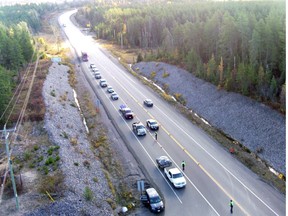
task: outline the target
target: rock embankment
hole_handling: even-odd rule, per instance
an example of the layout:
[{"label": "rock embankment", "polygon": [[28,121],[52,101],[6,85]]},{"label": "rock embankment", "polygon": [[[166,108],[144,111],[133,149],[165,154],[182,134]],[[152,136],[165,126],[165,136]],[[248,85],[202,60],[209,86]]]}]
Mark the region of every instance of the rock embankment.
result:
[{"label": "rock embankment", "polygon": [[[52,142],[56,145],[60,146],[59,151],[60,161],[61,159],[60,168],[65,177],[64,180],[65,187],[64,198],[59,200],[48,206],[43,206],[27,215],[90,215],[113,215],[113,210],[105,200],[112,196],[100,163],[94,156],[89,143],[81,115],[75,103],[74,93],[68,81],[68,75],[69,67],[53,63],[50,69],[43,87],[43,96],[46,104],[45,127]],[[84,199],[85,187],[89,188],[93,193],[93,199],[90,203]],[[97,199],[97,205],[92,201]],[[95,182],[96,177],[99,181]]]},{"label": "rock embankment", "polygon": [[155,72],[154,82],[166,89],[168,84],[170,94],[180,93],[187,102],[186,106],[208,121],[212,125],[229,135],[233,138],[241,143],[254,152],[258,151],[257,155],[264,160],[268,162],[273,168],[282,173],[286,173],[286,148],[285,133],[286,129],[285,120],[285,116],[270,108],[247,97],[234,93],[222,90],[218,90],[216,86],[197,78],[190,73],[177,67],[165,63],[153,62],[141,62],[131,66],[135,71],[148,78],[151,77],[151,73]]}]

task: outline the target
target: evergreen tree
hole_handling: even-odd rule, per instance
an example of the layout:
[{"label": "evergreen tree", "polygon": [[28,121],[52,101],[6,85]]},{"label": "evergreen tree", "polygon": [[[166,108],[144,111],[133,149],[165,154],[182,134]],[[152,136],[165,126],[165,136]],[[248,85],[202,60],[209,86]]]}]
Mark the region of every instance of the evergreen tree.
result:
[{"label": "evergreen tree", "polygon": [[223,59],[221,56],[220,65],[219,63],[218,68],[219,80],[218,87],[222,87],[223,85],[224,73],[223,69],[224,71]]},{"label": "evergreen tree", "polygon": [[273,76],[270,83],[269,96],[271,100],[272,101],[276,102],[275,101],[277,92],[277,82],[274,76]]}]

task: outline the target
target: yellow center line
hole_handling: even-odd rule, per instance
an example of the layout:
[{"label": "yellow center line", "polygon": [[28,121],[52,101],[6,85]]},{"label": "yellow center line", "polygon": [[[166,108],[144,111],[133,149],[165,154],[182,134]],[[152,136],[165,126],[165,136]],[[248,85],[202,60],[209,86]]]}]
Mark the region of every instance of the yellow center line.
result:
[{"label": "yellow center line", "polygon": [[225,190],[222,186],[199,162],[189,153],[187,149],[176,140],[176,138],[175,138],[162,126],[161,128],[165,131],[170,138],[184,151],[198,166],[215,184],[230,198],[228,199],[232,199],[235,204],[243,211],[245,215],[249,215],[246,211],[236,200],[230,193]]},{"label": "yellow center line", "polygon": [[[242,206],[238,203],[234,197],[229,194],[215,178],[198,162],[177,140],[173,136],[166,128],[161,125],[161,129],[180,147],[187,155],[187,156],[191,158],[206,175],[229,197],[229,199],[232,199],[237,206],[243,211],[245,215],[249,215]],[[153,115],[146,109],[145,108],[128,90],[115,79],[122,87],[131,98],[148,114],[151,118],[155,119]],[[157,140],[157,142],[162,149],[163,147]],[[151,134],[150,135],[153,137]]]}]

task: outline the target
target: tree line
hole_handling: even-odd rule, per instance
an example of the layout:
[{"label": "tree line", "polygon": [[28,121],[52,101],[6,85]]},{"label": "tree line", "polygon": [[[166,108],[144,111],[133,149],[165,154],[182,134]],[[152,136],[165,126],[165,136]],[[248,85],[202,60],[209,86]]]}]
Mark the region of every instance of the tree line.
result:
[{"label": "tree line", "polygon": [[41,15],[42,15],[52,9],[50,5],[40,5],[32,4],[30,5],[20,5],[0,7],[0,115],[1,117],[10,100],[18,81],[21,80],[20,74],[20,70],[33,60],[32,57],[35,50],[35,44],[33,38],[33,34],[37,34],[41,29]]},{"label": "tree line", "polygon": [[180,65],[198,77],[208,81],[225,90],[238,92],[262,101],[280,105],[285,112],[286,73],[285,50],[286,44],[285,13],[285,1],[263,2],[198,2],[192,3],[187,1],[164,1],[160,4],[131,4],[111,6],[96,4],[92,4],[78,11],[78,15],[84,16],[89,20],[92,30],[96,32],[98,38],[115,41],[119,44],[129,47],[136,47],[146,50],[145,55],[138,58],[146,60],[157,60]]}]

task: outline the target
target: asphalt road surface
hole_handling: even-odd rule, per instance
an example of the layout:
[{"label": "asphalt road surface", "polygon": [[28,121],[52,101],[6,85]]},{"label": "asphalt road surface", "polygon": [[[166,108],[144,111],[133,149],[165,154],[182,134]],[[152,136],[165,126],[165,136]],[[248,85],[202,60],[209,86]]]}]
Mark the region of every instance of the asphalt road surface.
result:
[{"label": "asphalt road surface", "polygon": [[[256,175],[236,160],[216,142],[185,118],[172,106],[166,102],[149,88],[140,82],[123,68],[116,59],[104,53],[96,42],[85,31],[81,31],[72,24],[68,17],[76,11],[71,11],[62,15],[58,20],[61,25],[74,51],[80,55],[81,51],[87,51],[90,61],[79,63],[89,82],[100,99],[100,103],[106,108],[111,120],[129,147],[144,167],[154,185],[161,193],[165,200],[165,210],[162,215],[230,215],[229,199],[234,200],[234,215],[285,215],[285,196],[263,181]],[[158,169],[155,159],[162,155],[167,155],[173,162],[173,166],[181,168],[182,159],[187,163],[184,173],[187,183],[186,187],[181,189],[174,189],[165,177],[163,171]],[[132,123],[139,120],[144,124],[149,117],[155,119],[161,124],[158,134],[157,142],[152,131],[143,137],[137,137],[132,130]],[[96,65],[101,74],[119,95],[119,100],[113,101],[106,89],[99,86],[99,80],[95,79],[89,67],[91,63]],[[125,120],[119,111],[119,107],[123,104],[129,106],[137,116],[132,120]],[[146,97],[153,100],[154,104],[153,108],[144,107],[143,101]],[[94,103],[99,106],[99,101]]]}]

